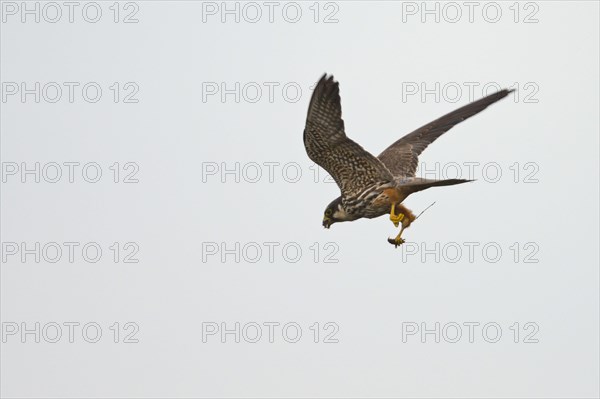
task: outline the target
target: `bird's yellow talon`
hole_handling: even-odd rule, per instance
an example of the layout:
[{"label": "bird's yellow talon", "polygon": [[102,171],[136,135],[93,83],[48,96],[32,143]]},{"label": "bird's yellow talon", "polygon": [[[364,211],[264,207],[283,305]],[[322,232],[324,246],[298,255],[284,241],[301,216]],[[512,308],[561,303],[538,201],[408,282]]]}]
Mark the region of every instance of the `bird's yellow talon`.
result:
[{"label": "bird's yellow talon", "polygon": [[404,219],[404,214],[399,214],[397,215],[390,215],[390,219],[394,224],[395,227],[398,227],[400,222]]},{"label": "bird's yellow talon", "polygon": [[402,221],[405,215],[401,213],[400,213],[397,215],[395,215],[395,204],[392,204],[391,209],[390,215],[390,219],[393,223],[395,227],[398,227],[400,221],[401,222]]},{"label": "bird's yellow talon", "polygon": [[[393,203],[391,207],[390,219],[394,224],[397,228],[399,223],[403,220],[405,216],[403,213],[395,214],[395,208],[396,204]],[[398,234],[394,239],[388,237],[388,242],[393,245],[397,248],[398,246],[403,244],[405,241],[401,236],[404,230],[408,226],[403,226]]]},{"label": "bird's yellow talon", "polygon": [[404,239],[400,237],[397,237],[393,239],[392,238],[388,238],[388,242],[393,245],[397,248],[399,246],[406,242],[405,241]]}]

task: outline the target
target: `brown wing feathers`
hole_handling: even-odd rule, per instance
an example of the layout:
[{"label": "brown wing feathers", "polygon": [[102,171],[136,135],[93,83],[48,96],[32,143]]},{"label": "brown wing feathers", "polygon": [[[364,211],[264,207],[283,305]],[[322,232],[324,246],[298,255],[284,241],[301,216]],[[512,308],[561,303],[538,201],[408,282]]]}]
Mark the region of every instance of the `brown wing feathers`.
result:
[{"label": "brown wing feathers", "polygon": [[443,134],[459,123],[482,111],[492,104],[507,96],[512,90],[504,89],[460,108],[441,117],[404,136],[391,145],[378,156],[378,159],[382,161],[394,176],[414,176],[416,172],[418,164],[418,157],[425,149],[430,144]]},{"label": "brown wing feathers", "polygon": [[371,184],[382,181],[391,181],[393,177],[382,163],[359,145],[346,136],[342,117],[338,83],[334,81],[332,76],[324,75],[317,84],[312,96],[308,111],[304,135],[304,142],[307,153],[311,159],[325,169],[334,179],[342,191],[342,196],[347,198],[356,195]]},{"label": "brown wing feathers", "polygon": [[334,179],[342,191],[342,196],[346,198],[356,195],[373,183],[390,181],[399,176],[414,177],[418,164],[418,156],[434,141],[457,124],[482,111],[490,105],[507,96],[512,90],[502,90],[462,107],[439,118],[406,135],[391,145],[376,158],[346,136],[342,116],[338,82],[334,81],[333,76],[323,75],[313,92],[309,106],[303,139],[308,156],[327,171]]}]

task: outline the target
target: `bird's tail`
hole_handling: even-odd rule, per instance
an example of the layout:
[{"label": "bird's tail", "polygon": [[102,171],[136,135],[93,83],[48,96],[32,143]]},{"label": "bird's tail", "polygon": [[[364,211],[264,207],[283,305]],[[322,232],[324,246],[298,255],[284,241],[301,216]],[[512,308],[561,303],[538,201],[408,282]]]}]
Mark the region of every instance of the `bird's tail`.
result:
[{"label": "bird's tail", "polygon": [[454,185],[473,181],[474,180],[460,179],[452,179],[438,180],[428,179],[416,178],[409,183],[403,185],[402,189],[408,194],[410,194],[427,189],[431,187],[443,186]]}]

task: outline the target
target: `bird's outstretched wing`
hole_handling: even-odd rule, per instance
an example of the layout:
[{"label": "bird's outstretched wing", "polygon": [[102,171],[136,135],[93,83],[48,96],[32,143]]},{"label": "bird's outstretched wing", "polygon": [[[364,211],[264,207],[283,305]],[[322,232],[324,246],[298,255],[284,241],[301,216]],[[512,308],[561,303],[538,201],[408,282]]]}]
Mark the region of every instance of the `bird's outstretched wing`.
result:
[{"label": "bird's outstretched wing", "polygon": [[326,170],[334,179],[340,188],[344,199],[356,196],[365,188],[374,183],[392,181],[393,177],[382,162],[346,136],[342,116],[338,82],[334,81],[333,76],[323,75],[315,88],[309,105],[304,135],[304,142],[308,157]]},{"label": "bird's outstretched wing", "polygon": [[418,164],[418,157],[425,149],[430,144],[443,134],[459,123],[482,111],[490,105],[507,96],[512,90],[504,89],[460,108],[406,135],[391,145],[377,157],[388,169],[395,176],[415,176]]}]

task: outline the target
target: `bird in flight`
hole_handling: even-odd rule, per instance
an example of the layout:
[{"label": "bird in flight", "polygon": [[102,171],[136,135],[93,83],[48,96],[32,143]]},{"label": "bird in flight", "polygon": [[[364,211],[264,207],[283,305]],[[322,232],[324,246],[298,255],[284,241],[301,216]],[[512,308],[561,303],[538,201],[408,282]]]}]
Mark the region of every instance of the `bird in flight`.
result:
[{"label": "bird in flight", "polygon": [[376,158],[346,135],[342,116],[338,82],[326,74],[321,77],[314,90],[309,105],[303,138],[308,157],[326,170],[333,178],[341,190],[341,196],[332,201],[325,209],[323,220],[323,226],[328,229],[333,223],[356,220],[362,218],[373,218],[388,214],[390,219],[397,228],[401,222],[399,234],[394,238],[387,241],[397,247],[406,241],[401,237],[403,232],[417,217],[401,203],[411,194],[432,187],[453,185],[467,182],[472,180],[458,179],[435,180],[416,177],[419,156],[426,147],[457,124],[482,111],[490,105],[507,96],[512,90],[504,89],[469,104],[439,118],[402,137],[387,148]]}]

